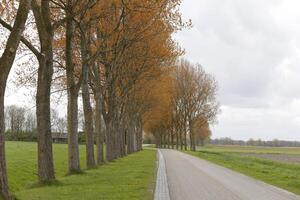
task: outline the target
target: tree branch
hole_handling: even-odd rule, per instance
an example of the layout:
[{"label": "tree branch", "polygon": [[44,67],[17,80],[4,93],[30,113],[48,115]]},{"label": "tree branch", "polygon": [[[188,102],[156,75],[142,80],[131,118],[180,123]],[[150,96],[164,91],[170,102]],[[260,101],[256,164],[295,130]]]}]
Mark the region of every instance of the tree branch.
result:
[{"label": "tree branch", "polygon": [[[21,42],[34,54],[38,57],[42,56],[41,55],[39,51],[39,50],[36,49],[27,39],[22,36],[21,37]],[[0,18],[0,23],[2,26],[10,31],[12,31],[13,28],[10,25]]]}]

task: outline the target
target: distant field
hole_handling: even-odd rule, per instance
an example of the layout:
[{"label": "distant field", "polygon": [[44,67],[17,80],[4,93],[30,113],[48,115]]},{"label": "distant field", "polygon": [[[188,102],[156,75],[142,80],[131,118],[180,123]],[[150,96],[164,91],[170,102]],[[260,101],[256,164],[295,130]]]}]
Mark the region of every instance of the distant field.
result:
[{"label": "distant field", "polygon": [[[265,147],[224,146],[223,146],[209,146],[205,147],[199,147],[197,152],[186,151],[186,153],[199,157],[231,169],[245,174],[273,185],[283,188],[299,195],[300,195],[300,164],[285,162],[284,160],[288,158],[296,158],[300,157],[300,148],[287,148]],[[276,158],[281,157],[281,160],[275,161],[270,158],[275,156]]]},{"label": "distant field", "polygon": [[[36,173],[36,143],[14,142],[6,142],[6,153],[7,155],[9,183],[11,189],[18,199],[22,200],[47,199],[79,199],[137,199],[135,200],[144,199],[148,200],[152,198],[152,190],[154,182],[155,172],[155,165],[156,155],[155,150],[148,149],[143,151],[104,165],[96,169],[84,171],[84,173],[78,175],[66,176],[67,172],[67,145],[63,144],[53,144],[56,175],[58,179],[58,183],[54,185],[41,187],[36,187],[37,176]],[[85,170],[85,146],[81,144],[80,149],[81,166]]]},{"label": "distant field", "polygon": [[228,145],[207,145],[209,146],[202,147],[198,147],[199,150],[214,152],[221,152],[240,153],[264,153],[281,154],[285,154],[300,155],[300,147],[260,147],[248,146]]}]

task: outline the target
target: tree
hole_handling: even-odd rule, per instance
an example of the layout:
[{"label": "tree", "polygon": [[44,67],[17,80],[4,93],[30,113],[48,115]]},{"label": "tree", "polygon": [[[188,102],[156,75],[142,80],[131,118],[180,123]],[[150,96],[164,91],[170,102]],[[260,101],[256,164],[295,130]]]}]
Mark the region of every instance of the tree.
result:
[{"label": "tree", "polygon": [[[205,72],[201,65],[193,65],[185,60],[181,60],[178,70],[180,71],[177,82],[178,87],[178,97],[180,98],[179,102],[182,104],[184,116],[185,125],[189,125],[187,129],[189,134],[191,150],[196,151],[196,141],[195,134],[193,130],[194,123],[198,120],[197,124],[203,125],[207,122],[213,122],[215,118],[219,108],[218,103],[216,100],[216,96],[217,86],[215,81],[213,77]],[[202,119],[202,121],[198,121]]]},{"label": "tree", "polygon": [[194,123],[193,130],[193,131],[195,134],[196,140],[196,144],[199,144],[199,142],[201,146],[205,146],[204,145],[205,140],[209,139],[211,135],[211,131],[208,122],[202,122],[206,120],[204,119],[196,119]]},{"label": "tree", "polygon": [[26,114],[25,127],[25,131],[27,132],[31,132],[32,134],[35,130],[36,128],[36,118],[33,112],[29,111],[27,111]]},{"label": "tree", "polygon": [[[70,173],[80,171],[78,140],[78,96],[81,88],[84,117],[84,129],[86,137],[87,166],[92,168],[95,164],[94,153],[94,139],[96,139],[97,149],[97,164],[102,164],[104,160],[104,141],[106,145],[106,160],[110,161],[142,149],[143,130],[147,129],[162,134],[165,143],[170,137],[173,145],[174,134],[173,97],[173,79],[168,70],[183,52],[172,38],[172,34],[188,25],[183,23],[178,8],[181,0],[161,0],[157,1],[139,0],[130,1],[119,0],[87,1],[77,0],[55,1],[45,0],[41,1],[31,0],[32,16],[32,28],[38,35],[33,39],[31,35],[24,37],[20,35],[19,40],[35,55],[38,67],[36,89],[36,118],[38,149],[38,175],[40,183],[55,181],[53,161],[51,129],[64,132],[64,120],[53,112],[50,114],[51,85],[67,91],[68,99],[68,157]],[[13,34],[13,27],[0,21],[1,24]],[[26,70],[22,69],[22,73],[18,74],[20,79],[26,79]],[[29,119],[26,129],[32,129],[33,120]],[[157,120],[152,121],[148,116],[158,116]],[[30,74],[31,79],[36,78],[35,74]],[[157,100],[162,101],[161,106],[156,102]],[[161,95],[161,91],[167,94]],[[55,118],[55,124],[51,119]],[[2,94],[4,102],[4,91]],[[32,69],[32,65],[27,65]],[[155,90],[150,86],[155,86]]]},{"label": "tree", "polygon": [[80,171],[79,151],[78,146],[78,97],[81,84],[81,78],[78,79],[77,76],[78,74],[76,70],[76,62],[74,62],[75,56],[74,57],[75,28],[74,19],[70,16],[73,16],[74,6],[72,0],[68,0],[66,6],[65,10],[67,19],[66,22],[65,41],[66,39],[65,46],[65,59],[66,75],[66,79],[68,99],[68,108],[67,106],[68,112],[67,116],[68,126],[68,153],[69,173],[77,172]]},{"label": "tree", "polygon": [[66,131],[67,126],[67,122],[66,122],[65,118],[59,118],[57,124],[57,131],[62,134],[64,134]]},{"label": "tree", "polygon": [[[1,195],[6,199],[13,199],[9,191],[7,177],[6,172],[5,153],[5,149],[4,134],[5,130],[4,111],[4,99],[7,80],[8,76],[13,64],[16,54],[16,52],[20,42],[22,34],[25,28],[25,24],[28,16],[31,0],[20,0],[19,6],[14,24],[12,28],[3,53],[0,59],[0,183]],[[1,24],[7,24],[1,19],[0,17]]]},{"label": "tree", "polygon": [[53,40],[54,30],[52,22],[50,6],[50,0],[44,0],[39,3],[38,1],[32,0],[32,9],[34,16],[36,24],[40,42],[40,51],[37,55],[37,59],[39,64],[38,72],[38,76],[36,98],[37,131],[38,135],[38,175],[40,183],[50,182],[55,180],[54,167],[53,163],[52,140],[51,128],[50,105],[50,94],[53,71]]},{"label": "tree", "polygon": [[7,113],[6,117],[8,118],[10,127],[10,131],[14,140],[18,140],[19,138],[18,134],[23,130],[25,121],[25,108],[13,105],[11,106],[6,107],[6,113]]},{"label": "tree", "polygon": [[159,102],[158,106],[150,103],[150,109],[146,116],[145,125],[147,132],[151,132],[156,137],[156,145],[161,148],[174,148],[174,144],[176,141],[176,148],[179,148],[179,143],[182,150],[183,146],[187,149],[188,135],[189,137],[190,149],[196,151],[197,139],[201,141],[210,136],[209,123],[215,122],[214,121],[219,108],[216,99],[216,83],[213,77],[205,72],[203,68],[199,65],[193,65],[186,60],[182,60],[173,67],[168,72],[164,79],[159,79],[156,87],[152,85],[153,90],[148,101],[151,102],[151,97],[155,102]]}]

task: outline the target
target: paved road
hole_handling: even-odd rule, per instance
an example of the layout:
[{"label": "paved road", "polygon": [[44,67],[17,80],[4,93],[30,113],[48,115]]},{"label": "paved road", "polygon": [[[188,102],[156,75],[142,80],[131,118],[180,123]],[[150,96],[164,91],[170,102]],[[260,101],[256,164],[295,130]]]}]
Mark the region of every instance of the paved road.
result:
[{"label": "paved road", "polygon": [[300,200],[300,197],[279,188],[261,182],[225,168],[186,154],[173,150],[161,150],[165,160],[170,196],[171,200]]}]

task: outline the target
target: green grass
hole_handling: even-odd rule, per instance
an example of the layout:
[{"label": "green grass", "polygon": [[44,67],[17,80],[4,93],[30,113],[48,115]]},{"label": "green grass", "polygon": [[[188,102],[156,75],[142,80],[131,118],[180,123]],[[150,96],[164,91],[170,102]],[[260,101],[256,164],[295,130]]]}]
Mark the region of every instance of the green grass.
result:
[{"label": "green grass", "polygon": [[[196,152],[186,151],[184,152],[223,166],[247,175],[254,178],[261,180],[265,182],[285,189],[296,194],[300,195],[300,165],[295,164],[291,164],[281,163],[263,159],[251,157],[244,157],[237,154],[237,152],[248,153],[253,153],[280,152],[287,153],[288,150],[292,154],[298,154],[293,150],[289,150],[273,148],[262,149],[258,148],[258,149],[248,147],[246,148],[242,147],[238,148],[236,147],[230,151],[230,147],[214,147],[212,146]],[[248,148],[248,151],[245,150]]]},{"label": "green grass", "polygon": [[225,153],[223,152],[232,153],[264,153],[281,154],[300,155],[300,147],[262,147],[248,146],[228,145],[206,145],[208,146],[200,147],[198,149],[211,152],[218,152]]},{"label": "green grass", "polygon": [[[50,199],[99,199],[151,199],[155,173],[155,166],[156,154],[154,150],[147,149],[143,151],[104,165],[95,169],[87,170],[82,174],[67,176],[67,145],[63,144],[57,144],[53,145],[55,169],[58,182],[53,185],[40,187],[36,186],[37,181],[36,168],[36,143],[14,142],[6,142],[7,165],[10,188],[19,200]],[[85,146],[81,145],[80,149],[81,167],[85,169]]]}]

